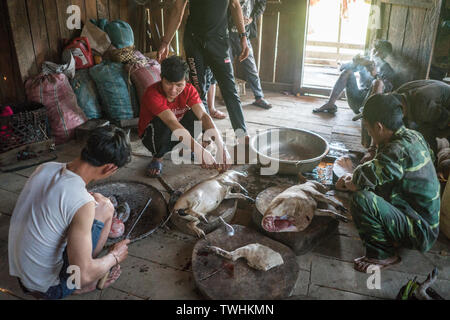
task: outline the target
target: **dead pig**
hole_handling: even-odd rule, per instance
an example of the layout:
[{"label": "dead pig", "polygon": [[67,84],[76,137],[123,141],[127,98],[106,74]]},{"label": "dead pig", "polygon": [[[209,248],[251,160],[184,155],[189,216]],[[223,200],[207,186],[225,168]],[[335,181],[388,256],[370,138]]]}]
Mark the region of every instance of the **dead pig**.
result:
[{"label": "dead pig", "polygon": [[[188,190],[179,197],[174,206],[173,212],[188,221],[187,225],[189,229],[193,230],[199,237],[205,236],[205,232],[196,226],[202,221],[208,223],[206,216],[208,213],[216,209],[224,199],[247,199],[254,200],[245,195],[249,193],[238,182],[238,177],[246,177],[246,174],[231,170],[201,182]],[[239,193],[232,193],[233,188],[238,188],[243,191],[245,194]]]},{"label": "dead pig", "polygon": [[336,210],[320,209],[317,208],[319,202],[323,202],[331,205],[335,209],[339,209],[345,212],[346,210],[340,202],[333,198],[325,195],[327,191],[326,187],[315,181],[306,181],[308,182],[293,186],[287,189],[274,198],[269,205],[265,213],[261,223],[262,227],[267,231],[272,232],[297,232],[305,230],[309,225],[315,215],[330,215],[347,223],[348,219],[340,214]]}]

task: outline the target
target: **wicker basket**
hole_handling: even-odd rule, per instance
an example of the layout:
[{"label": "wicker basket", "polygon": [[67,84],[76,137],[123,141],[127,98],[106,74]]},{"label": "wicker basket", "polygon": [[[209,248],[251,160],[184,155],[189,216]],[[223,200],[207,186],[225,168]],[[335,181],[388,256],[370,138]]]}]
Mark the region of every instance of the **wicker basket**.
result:
[{"label": "wicker basket", "polygon": [[22,146],[34,143],[46,141],[51,139],[50,131],[50,127],[45,107],[40,108],[32,111],[21,112],[7,117],[0,117],[0,154],[1,154]]}]

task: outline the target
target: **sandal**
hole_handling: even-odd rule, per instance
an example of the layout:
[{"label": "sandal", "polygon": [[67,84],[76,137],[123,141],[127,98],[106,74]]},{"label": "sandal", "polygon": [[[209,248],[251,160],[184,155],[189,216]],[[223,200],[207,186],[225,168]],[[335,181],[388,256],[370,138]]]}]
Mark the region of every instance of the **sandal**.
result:
[{"label": "sandal", "polygon": [[373,265],[378,267],[381,269],[379,270],[384,269],[392,266],[397,264],[401,262],[401,258],[398,256],[392,257],[382,260],[375,259],[371,258],[366,258],[368,257],[364,256],[354,260],[354,269],[361,272],[366,273],[369,266]]},{"label": "sandal", "polygon": [[210,112],[211,117],[217,119],[224,119],[228,116],[226,114],[216,109],[214,109],[214,110]]},{"label": "sandal", "polygon": [[253,106],[254,105],[267,110],[272,108],[272,105],[267,102],[267,101],[262,98],[256,100],[253,102]]},{"label": "sandal", "polygon": [[336,113],[338,109],[336,105],[335,104],[332,108],[328,109],[323,109],[319,108],[313,109],[313,113],[327,113],[334,114]]},{"label": "sandal", "polygon": [[[151,178],[157,178],[161,176],[163,166],[162,163],[156,160],[152,160],[149,165],[148,165],[146,169],[147,171],[147,176]],[[150,174],[149,171],[153,169],[155,169],[159,171],[159,173],[157,174]]]}]

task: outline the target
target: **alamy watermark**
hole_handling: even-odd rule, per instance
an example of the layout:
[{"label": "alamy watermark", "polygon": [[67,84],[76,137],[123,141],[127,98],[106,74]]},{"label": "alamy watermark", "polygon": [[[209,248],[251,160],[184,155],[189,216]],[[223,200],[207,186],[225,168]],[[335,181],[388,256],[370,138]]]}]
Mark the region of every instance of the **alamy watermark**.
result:
[{"label": "alamy watermark", "polygon": [[66,21],[66,25],[69,30],[80,29],[81,29],[81,10],[79,6],[77,5],[71,5],[67,7],[66,13],[70,15]]},{"label": "alamy watermark", "polygon": [[366,271],[366,273],[371,274],[367,280],[366,285],[367,283],[367,287],[370,291],[375,289],[380,290],[381,288],[381,274],[380,267],[376,265],[369,265]]},{"label": "alamy watermark", "polygon": [[66,283],[67,288],[71,290],[75,289],[76,290],[80,290],[81,288],[81,270],[79,266],[75,265],[70,265],[67,269],[66,273],[70,274],[70,275],[67,280]]}]

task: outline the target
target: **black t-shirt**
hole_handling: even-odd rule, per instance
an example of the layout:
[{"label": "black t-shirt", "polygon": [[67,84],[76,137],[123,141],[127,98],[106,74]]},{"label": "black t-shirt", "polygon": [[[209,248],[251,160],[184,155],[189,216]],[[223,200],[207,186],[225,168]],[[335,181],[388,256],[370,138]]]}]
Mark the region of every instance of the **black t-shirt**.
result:
[{"label": "black t-shirt", "polygon": [[186,27],[186,30],[195,34],[203,38],[208,38],[217,36],[228,37],[228,16],[229,0],[189,0],[189,15]]}]

